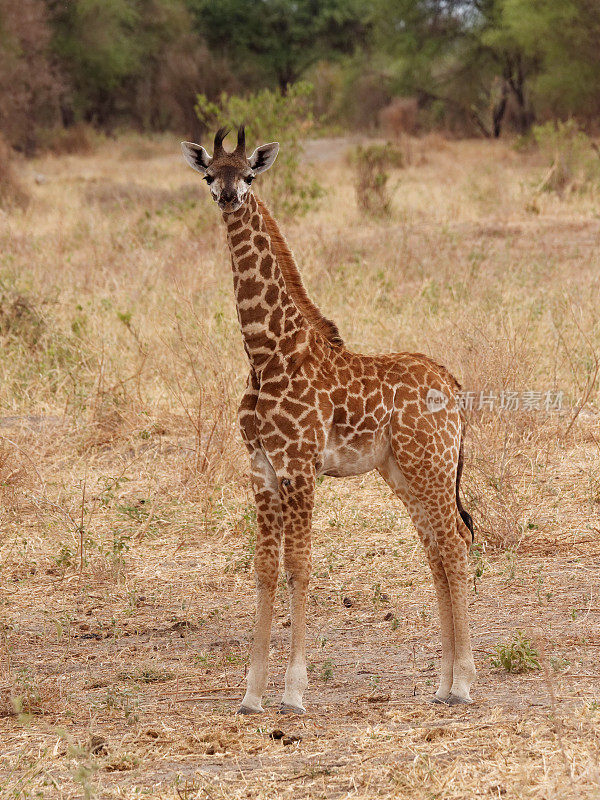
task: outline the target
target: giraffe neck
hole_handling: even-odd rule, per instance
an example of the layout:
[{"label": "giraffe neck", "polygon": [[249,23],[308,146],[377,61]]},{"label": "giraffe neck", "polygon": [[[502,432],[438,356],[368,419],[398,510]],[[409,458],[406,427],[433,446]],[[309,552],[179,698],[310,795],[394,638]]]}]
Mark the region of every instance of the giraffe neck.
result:
[{"label": "giraffe neck", "polygon": [[285,281],[272,248],[268,232],[254,195],[249,193],[245,202],[237,212],[223,215],[227,229],[227,237],[231,255],[236,306],[245,349],[254,371],[260,374],[268,362],[277,354],[284,357],[293,353],[305,341],[308,330],[308,324],[295,305],[286,288]]}]

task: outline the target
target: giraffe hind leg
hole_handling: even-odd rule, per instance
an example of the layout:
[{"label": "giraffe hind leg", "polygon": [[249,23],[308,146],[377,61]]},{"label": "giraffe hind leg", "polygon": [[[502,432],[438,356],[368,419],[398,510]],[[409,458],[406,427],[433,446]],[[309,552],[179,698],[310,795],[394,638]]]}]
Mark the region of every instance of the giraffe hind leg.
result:
[{"label": "giraffe hind leg", "polygon": [[425,551],[432,575],[437,601],[441,628],[442,656],[439,684],[434,696],[434,702],[446,702],[450,695],[453,679],[454,647],[454,630],[450,589],[436,540],[425,510],[415,494],[411,491],[394,457],[391,453],[387,460],[379,468],[379,472],[395,494],[402,500],[408,511]]},{"label": "giraffe hind leg", "polygon": [[314,472],[308,470],[303,474],[298,474],[291,477],[290,486],[282,495],[282,507],[284,531],[284,567],[287,578],[290,599],[291,637],[290,655],[285,677],[285,689],[279,709],[281,713],[304,714],[303,696],[308,684],[306,661],[306,606],[311,564],[311,523],[314,498],[315,479]]}]

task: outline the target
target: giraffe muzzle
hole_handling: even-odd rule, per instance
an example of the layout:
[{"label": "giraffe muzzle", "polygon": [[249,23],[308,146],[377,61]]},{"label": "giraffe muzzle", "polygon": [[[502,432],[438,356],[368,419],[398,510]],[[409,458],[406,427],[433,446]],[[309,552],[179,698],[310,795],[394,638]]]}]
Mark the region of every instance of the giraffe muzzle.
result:
[{"label": "giraffe muzzle", "polygon": [[241,203],[236,192],[231,190],[224,189],[220,194],[217,202],[221,210],[230,213],[240,209]]},{"label": "giraffe muzzle", "polygon": [[242,203],[236,199],[237,200],[231,201],[224,201],[220,199],[218,201],[218,205],[221,210],[226,213],[232,213],[236,211],[241,207]]}]

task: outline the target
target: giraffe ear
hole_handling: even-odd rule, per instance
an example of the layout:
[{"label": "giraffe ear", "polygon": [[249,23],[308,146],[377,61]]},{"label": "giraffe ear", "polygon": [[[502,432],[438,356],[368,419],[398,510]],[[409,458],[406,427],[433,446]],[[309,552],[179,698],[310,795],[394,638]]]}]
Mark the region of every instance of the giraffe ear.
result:
[{"label": "giraffe ear", "polygon": [[279,150],[279,143],[274,142],[257,147],[248,160],[250,167],[256,174],[260,174],[270,168],[275,160]]},{"label": "giraffe ear", "polygon": [[187,163],[194,169],[202,174],[205,174],[209,165],[211,160],[209,155],[205,148],[200,145],[190,142],[181,142],[183,156]]}]

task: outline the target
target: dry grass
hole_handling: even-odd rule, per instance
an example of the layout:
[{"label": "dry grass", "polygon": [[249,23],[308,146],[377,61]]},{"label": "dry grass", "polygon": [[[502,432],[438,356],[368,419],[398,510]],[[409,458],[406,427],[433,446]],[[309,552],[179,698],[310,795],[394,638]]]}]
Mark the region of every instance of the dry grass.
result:
[{"label": "dry grass", "polygon": [[[242,689],[253,608],[252,561],[255,528],[245,456],[235,428],[235,406],[247,372],[233,305],[225,240],[218,214],[200,181],[193,189],[176,142],[127,140],[104,144],[90,156],[46,156],[33,166],[46,179],[34,187],[29,209],[0,216],[0,496],[1,554],[0,795],[9,798],[416,798],[504,798],[546,800],[598,797],[600,743],[598,698],[600,471],[598,437],[599,198],[593,191],[562,197],[537,191],[544,167],[499,143],[432,143],[423,161],[399,171],[389,219],[364,220],[355,207],[351,173],[340,155],[330,159],[324,141],[316,168],[329,193],[319,210],[284,226],[313,294],[353,347],[368,351],[419,349],[446,363],[469,390],[563,390],[563,411],[471,412],[463,488],[479,535],[473,554],[472,620],[479,676],[472,708],[453,709],[429,705],[440,656],[433,587],[406,513],[374,475],[320,483],[316,508],[309,633],[310,713],[303,719],[234,717]],[[491,666],[498,648],[519,630],[535,645],[543,669],[514,675]],[[274,706],[282,688],[288,621],[283,584],[277,595],[269,700]],[[270,737],[280,727],[289,739]]]},{"label": "dry grass", "polygon": [[29,194],[18,174],[18,171],[15,165],[15,156],[13,151],[4,139],[0,135],[0,209],[4,209],[25,208],[29,202]]}]

